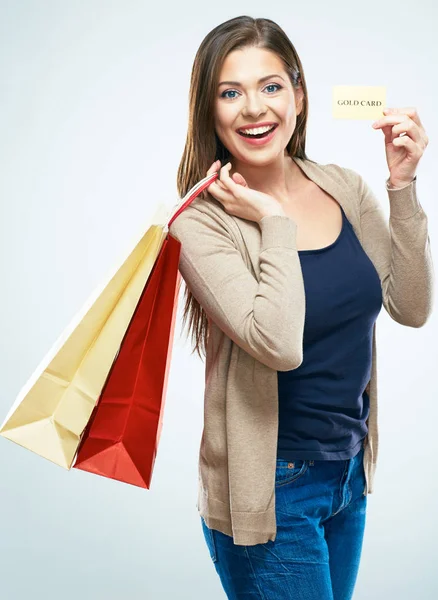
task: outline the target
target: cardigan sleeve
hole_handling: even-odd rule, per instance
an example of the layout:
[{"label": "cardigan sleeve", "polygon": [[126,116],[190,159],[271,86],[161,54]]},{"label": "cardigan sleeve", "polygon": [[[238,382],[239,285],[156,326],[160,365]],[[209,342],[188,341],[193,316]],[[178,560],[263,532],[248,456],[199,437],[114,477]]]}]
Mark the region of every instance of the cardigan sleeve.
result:
[{"label": "cardigan sleeve", "polygon": [[175,219],[169,229],[169,233],[181,242],[179,270],[188,288],[207,314],[227,336],[255,359],[275,370],[284,371],[296,368],[301,364],[303,355],[302,344],[305,310],[304,284],[296,244],[297,225],[290,217],[281,215],[266,216],[259,223],[261,231],[260,268],[259,282],[247,267],[227,225],[221,218],[190,206]]},{"label": "cardigan sleeve", "polygon": [[434,287],[434,274],[428,229],[428,219],[418,199],[416,187],[416,178],[409,184],[401,188],[391,189],[386,181],[386,188],[389,200],[389,223],[376,196],[370,187],[359,174],[349,169],[356,179],[360,205],[360,216],[363,244],[379,275],[381,282],[384,307],[393,320],[405,326],[420,327],[424,325],[432,312]]}]

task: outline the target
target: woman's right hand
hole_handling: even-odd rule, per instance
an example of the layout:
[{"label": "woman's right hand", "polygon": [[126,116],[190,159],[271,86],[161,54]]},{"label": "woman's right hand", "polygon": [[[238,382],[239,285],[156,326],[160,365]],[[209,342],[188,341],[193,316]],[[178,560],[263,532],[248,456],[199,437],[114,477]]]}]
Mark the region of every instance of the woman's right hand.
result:
[{"label": "woman's right hand", "polygon": [[[220,174],[218,178],[205,189],[216,199],[221,202],[226,212],[235,216],[252,221],[259,222],[263,217],[273,215],[281,215],[286,216],[279,202],[273,197],[269,195],[249,188],[243,176],[238,173],[234,173],[231,178],[228,173],[232,166],[230,162],[220,168]],[[207,176],[212,174],[217,171],[220,165],[219,160],[212,164],[207,172]]]}]

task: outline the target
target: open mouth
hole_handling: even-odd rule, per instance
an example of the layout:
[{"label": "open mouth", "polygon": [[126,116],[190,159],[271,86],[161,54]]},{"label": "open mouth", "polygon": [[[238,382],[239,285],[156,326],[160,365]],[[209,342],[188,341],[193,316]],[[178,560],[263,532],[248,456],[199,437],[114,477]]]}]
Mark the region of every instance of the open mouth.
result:
[{"label": "open mouth", "polygon": [[260,139],[268,136],[279,124],[275,124],[267,131],[263,133],[257,134],[251,134],[245,133],[239,130],[236,132],[243,137],[256,139]]}]

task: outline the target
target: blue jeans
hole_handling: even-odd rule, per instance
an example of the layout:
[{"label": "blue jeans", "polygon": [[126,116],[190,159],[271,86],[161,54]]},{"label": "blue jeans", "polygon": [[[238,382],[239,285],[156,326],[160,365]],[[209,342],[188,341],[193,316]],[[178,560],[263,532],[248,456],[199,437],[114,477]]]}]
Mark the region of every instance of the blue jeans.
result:
[{"label": "blue jeans", "polygon": [[358,454],[351,459],[330,461],[316,460],[298,460],[291,462],[277,458],[275,486],[277,532],[275,541],[249,546],[238,546],[233,543],[233,538],[217,530],[208,528],[201,516],[204,536],[214,565],[229,600],[348,600],[352,598],[359,567],[365,526],[367,497],[363,494],[366,482],[363,466],[363,445]]}]

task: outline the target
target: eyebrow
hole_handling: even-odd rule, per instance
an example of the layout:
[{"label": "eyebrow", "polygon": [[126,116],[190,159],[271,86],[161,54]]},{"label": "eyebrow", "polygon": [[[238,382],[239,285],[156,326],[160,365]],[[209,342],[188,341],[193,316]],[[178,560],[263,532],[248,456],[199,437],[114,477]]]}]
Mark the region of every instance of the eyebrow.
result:
[{"label": "eyebrow", "polygon": [[[278,77],[284,81],[283,77],[281,75],[277,74],[272,74],[265,76],[258,80],[258,83],[261,83],[269,79],[274,77]],[[243,85],[239,82],[235,81],[223,81],[218,84],[218,87],[225,84],[230,85],[234,85],[239,86]]]}]

